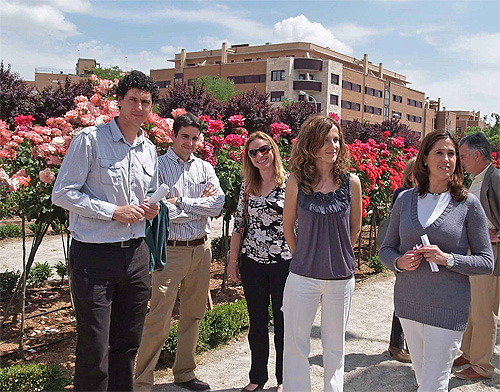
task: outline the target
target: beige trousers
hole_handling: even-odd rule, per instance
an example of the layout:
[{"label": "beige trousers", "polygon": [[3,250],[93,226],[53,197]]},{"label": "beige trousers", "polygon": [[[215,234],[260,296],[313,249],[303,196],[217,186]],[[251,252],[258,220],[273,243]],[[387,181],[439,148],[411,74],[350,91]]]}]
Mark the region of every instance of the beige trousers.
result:
[{"label": "beige trousers", "polygon": [[[470,276],[471,292],[471,301],[470,312],[467,329],[464,333],[462,341],[461,350],[464,358],[470,360],[471,367],[478,373],[483,376],[488,378],[492,378],[494,373],[494,367],[491,361],[494,351],[496,341],[498,317],[500,298],[500,276],[488,275]],[[498,250],[498,245],[494,250],[495,260]]]},{"label": "beige trousers", "polygon": [[195,247],[175,246],[168,246],[166,267],[161,271],[155,271],[152,275],[152,284],[151,309],[145,321],[142,339],[137,358],[134,385],[134,391],[151,390],[154,383],[154,377],[153,372],[165,341],[168,338],[172,313],[180,284],[180,318],[178,326],[178,337],[175,361],[173,367],[174,382],[185,382],[195,378],[194,370],[196,366],[194,356],[199,334],[199,324],[205,313],[207,302],[210,274],[211,252],[210,242]]}]

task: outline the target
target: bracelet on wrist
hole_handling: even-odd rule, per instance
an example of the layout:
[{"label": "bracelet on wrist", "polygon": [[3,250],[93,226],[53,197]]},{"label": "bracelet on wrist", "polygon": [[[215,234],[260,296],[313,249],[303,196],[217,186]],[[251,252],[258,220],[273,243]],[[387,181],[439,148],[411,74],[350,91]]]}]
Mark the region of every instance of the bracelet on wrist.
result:
[{"label": "bracelet on wrist", "polygon": [[402,256],[400,256],[396,258],[393,264],[395,269],[397,273],[403,272],[404,271],[400,269],[397,267],[397,263],[398,259]]},{"label": "bracelet on wrist", "polygon": [[229,263],[238,263],[238,260],[230,260]]}]

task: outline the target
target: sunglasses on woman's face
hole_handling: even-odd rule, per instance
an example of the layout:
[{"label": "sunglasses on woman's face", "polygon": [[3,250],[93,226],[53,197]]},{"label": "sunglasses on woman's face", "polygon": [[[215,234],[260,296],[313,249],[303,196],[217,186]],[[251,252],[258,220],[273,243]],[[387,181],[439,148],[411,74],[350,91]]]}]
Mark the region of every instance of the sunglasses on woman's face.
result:
[{"label": "sunglasses on woman's face", "polygon": [[272,147],[269,145],[263,145],[258,148],[249,150],[248,153],[249,157],[254,158],[257,154],[259,152],[262,154],[266,154],[270,151]]}]

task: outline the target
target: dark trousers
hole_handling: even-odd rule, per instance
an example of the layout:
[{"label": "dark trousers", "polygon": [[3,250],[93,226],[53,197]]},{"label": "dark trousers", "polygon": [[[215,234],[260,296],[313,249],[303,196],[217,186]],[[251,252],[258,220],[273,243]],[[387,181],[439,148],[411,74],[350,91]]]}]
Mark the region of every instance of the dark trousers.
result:
[{"label": "dark trousers", "polygon": [[149,265],[149,250],[144,240],[128,248],[122,248],[110,245],[83,243],[73,239],[70,252],[71,285],[77,321],[77,339],[74,383],[75,391],[133,391],[133,372],[135,357],[140,343],[150,290]]},{"label": "dark trousers", "polygon": [[398,347],[399,348],[403,348],[405,347],[404,340],[404,335],[403,331],[402,326],[399,319],[395,314],[395,312],[394,311],[393,315],[391,331],[390,340],[390,346]]},{"label": "dark trousers", "polygon": [[269,303],[271,296],[274,327],[274,338],[276,353],[276,377],[278,384],[282,384],[283,364],[284,326],[282,308],[284,286],[288,275],[290,261],[285,261],[274,264],[266,264],[258,263],[242,255],[240,271],[242,281],[250,319],[250,326],[248,338],[251,351],[251,368],[249,374],[250,382],[258,385],[263,384],[268,380],[269,334],[268,328],[269,318]]}]

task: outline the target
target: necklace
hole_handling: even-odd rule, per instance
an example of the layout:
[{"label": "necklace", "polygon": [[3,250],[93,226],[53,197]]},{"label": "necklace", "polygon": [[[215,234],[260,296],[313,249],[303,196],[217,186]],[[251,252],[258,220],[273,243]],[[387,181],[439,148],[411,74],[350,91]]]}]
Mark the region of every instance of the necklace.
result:
[{"label": "necklace", "polygon": [[441,196],[442,194],[448,192],[446,191],[438,193],[430,192],[433,196],[435,200],[436,199],[439,198],[440,194]]}]

